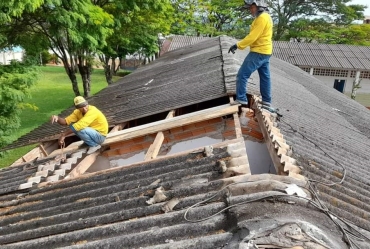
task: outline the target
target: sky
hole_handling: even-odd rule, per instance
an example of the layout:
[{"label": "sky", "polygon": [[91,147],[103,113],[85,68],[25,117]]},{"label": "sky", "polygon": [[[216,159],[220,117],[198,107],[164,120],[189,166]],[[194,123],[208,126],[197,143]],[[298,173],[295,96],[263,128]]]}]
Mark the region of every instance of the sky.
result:
[{"label": "sky", "polygon": [[364,15],[366,16],[370,16],[370,1],[368,0],[353,0],[348,4],[358,4],[365,5],[369,6],[365,9]]}]

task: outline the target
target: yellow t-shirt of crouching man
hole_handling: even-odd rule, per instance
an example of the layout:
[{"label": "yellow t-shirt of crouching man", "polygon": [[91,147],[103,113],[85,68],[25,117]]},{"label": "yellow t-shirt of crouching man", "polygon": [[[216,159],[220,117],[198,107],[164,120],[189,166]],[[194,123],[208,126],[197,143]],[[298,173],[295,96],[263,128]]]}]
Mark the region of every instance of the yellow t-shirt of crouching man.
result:
[{"label": "yellow t-shirt of crouching man", "polygon": [[108,132],[108,123],[106,118],[102,112],[97,108],[95,106],[89,105],[88,111],[87,111],[85,115],[83,115],[79,109],[74,110],[72,114],[65,118],[67,125],[69,125],[73,123],[73,128],[77,131],[79,131],[85,128],[89,127],[94,129],[100,133],[101,135],[106,136]]}]

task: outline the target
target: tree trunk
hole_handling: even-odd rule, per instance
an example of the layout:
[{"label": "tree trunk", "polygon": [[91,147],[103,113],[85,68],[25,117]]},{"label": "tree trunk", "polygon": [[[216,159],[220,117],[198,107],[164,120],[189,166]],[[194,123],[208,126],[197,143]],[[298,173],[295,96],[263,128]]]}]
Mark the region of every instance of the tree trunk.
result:
[{"label": "tree trunk", "polygon": [[108,85],[112,84],[113,83],[112,76],[113,78],[111,67],[109,64],[110,57],[105,55],[103,56],[104,55],[98,57],[103,64],[105,75],[106,80]]},{"label": "tree trunk", "polygon": [[91,69],[91,65],[81,65],[81,63],[79,63],[78,66],[79,71],[82,79],[84,92],[84,97],[89,97],[90,95],[90,90],[91,78],[91,74],[92,70]]},{"label": "tree trunk", "polygon": [[109,64],[105,64],[104,67],[105,74],[106,80],[108,84],[109,85],[113,83],[111,70],[111,66]]},{"label": "tree trunk", "polygon": [[114,70],[114,75],[117,75],[118,70],[121,68],[122,62],[122,57],[117,58],[119,59],[119,62],[117,66]]},{"label": "tree trunk", "polygon": [[64,67],[67,74],[70,79],[72,84],[72,88],[75,95],[76,96],[80,96],[80,93],[77,80],[76,74],[73,66],[69,66],[68,61],[65,61],[63,60]]},{"label": "tree trunk", "polygon": [[112,61],[111,64],[110,70],[111,72],[110,73],[111,75],[115,75],[115,70],[116,64],[115,59],[117,59],[112,57],[111,60]]}]

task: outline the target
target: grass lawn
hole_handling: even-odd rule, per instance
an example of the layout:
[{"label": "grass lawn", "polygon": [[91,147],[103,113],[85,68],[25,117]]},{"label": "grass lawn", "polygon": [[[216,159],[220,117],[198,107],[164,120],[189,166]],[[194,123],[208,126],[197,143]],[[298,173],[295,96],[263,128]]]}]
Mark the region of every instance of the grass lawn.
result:
[{"label": "grass lawn", "polygon": [[[13,140],[29,132],[35,128],[48,121],[51,115],[58,114],[63,110],[71,106],[73,102],[74,95],[71,83],[63,67],[53,66],[40,67],[40,75],[36,85],[30,90],[31,97],[25,101],[38,107],[38,110],[27,109],[23,110],[21,117],[21,127],[14,133]],[[24,147],[12,150],[3,158],[0,159],[0,168],[8,166],[35,147],[34,145]],[[103,69],[94,69],[91,79],[91,93],[92,95],[96,93],[107,86]],[[78,78],[79,86],[81,94],[83,94],[82,82],[79,76]],[[115,77],[113,81],[117,81],[120,77]]]}]

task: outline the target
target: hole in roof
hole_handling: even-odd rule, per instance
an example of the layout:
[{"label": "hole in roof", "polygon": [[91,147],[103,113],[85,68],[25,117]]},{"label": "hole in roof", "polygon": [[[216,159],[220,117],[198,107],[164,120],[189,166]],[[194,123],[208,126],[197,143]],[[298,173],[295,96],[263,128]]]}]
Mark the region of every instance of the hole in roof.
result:
[{"label": "hole in roof", "polygon": [[265,173],[276,174],[276,171],[273,163],[269,153],[267,147],[266,143],[257,142],[249,140],[245,140],[245,144],[251,172],[252,175],[257,174],[263,174]]},{"label": "hole in roof", "polygon": [[[226,140],[236,139],[235,129],[233,115],[228,115],[221,118],[217,118],[203,122],[203,121],[193,124],[171,129],[163,132],[164,136],[164,140],[160,147],[158,154],[156,158],[164,157],[178,153],[195,150],[206,146],[218,144]],[[156,133],[150,135],[134,138],[130,140],[118,142],[119,144],[112,147],[112,153],[107,153],[106,161],[92,167],[88,172],[94,172],[115,167],[127,166],[141,162],[143,162],[150,145],[153,144]],[[266,144],[260,140],[263,139],[262,134],[258,127],[258,124],[253,117],[247,115],[244,120],[248,123],[241,127],[246,127],[248,131],[243,134],[245,142],[246,152],[248,157],[251,174],[264,174],[264,173],[277,174],[268,150]],[[176,109],[175,117],[229,103],[229,97],[222,97],[212,100]],[[146,124],[165,119],[169,111],[164,112],[135,120],[129,122],[125,129]],[[204,132],[195,132],[200,129]]]},{"label": "hole in roof", "polygon": [[169,155],[177,153],[184,151],[195,149],[202,147],[211,145],[219,143],[223,141],[222,138],[215,138],[204,136],[206,137],[201,137],[192,139],[185,141],[183,141],[176,143],[170,147],[166,155]]},{"label": "hole in roof", "polygon": [[[201,103],[193,104],[188,106],[177,108],[176,109],[175,116],[179,116],[198,111],[229,103],[229,98],[225,96],[219,98],[207,101]],[[156,114],[155,114],[137,119],[133,120],[127,122],[125,129],[134,127],[158,121],[163,120],[167,117],[168,113],[171,110],[169,110]]]},{"label": "hole in roof", "polygon": [[127,158],[122,158],[111,160],[110,161],[110,167],[114,167],[127,166],[138,162],[142,162],[144,160],[145,154],[143,150],[142,152],[134,154],[134,155],[131,154],[126,157]]}]

